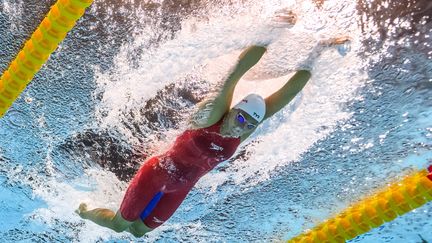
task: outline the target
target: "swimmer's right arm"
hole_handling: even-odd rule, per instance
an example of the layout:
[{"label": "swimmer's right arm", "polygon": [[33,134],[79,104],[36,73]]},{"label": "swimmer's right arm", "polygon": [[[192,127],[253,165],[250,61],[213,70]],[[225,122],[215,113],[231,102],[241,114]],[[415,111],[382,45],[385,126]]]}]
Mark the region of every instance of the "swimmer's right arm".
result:
[{"label": "swimmer's right arm", "polygon": [[321,54],[322,51],[326,48],[345,43],[345,42],[349,41],[349,37],[338,37],[320,41],[313,50],[305,61],[299,67],[294,76],[290,78],[286,84],[281,88],[265,99],[266,105],[266,114],[264,119],[267,119],[287,105],[303,88],[311,77],[311,71],[313,66],[315,62]]},{"label": "swimmer's right arm", "polygon": [[266,51],[266,47],[260,46],[251,46],[242,52],[235,66],[230,71],[228,75],[225,79],[220,90],[216,95],[200,103],[197,111],[191,119],[191,124],[193,128],[199,128],[208,127],[219,121],[230,108],[235,87],[242,76],[252,67],[257,63]]}]

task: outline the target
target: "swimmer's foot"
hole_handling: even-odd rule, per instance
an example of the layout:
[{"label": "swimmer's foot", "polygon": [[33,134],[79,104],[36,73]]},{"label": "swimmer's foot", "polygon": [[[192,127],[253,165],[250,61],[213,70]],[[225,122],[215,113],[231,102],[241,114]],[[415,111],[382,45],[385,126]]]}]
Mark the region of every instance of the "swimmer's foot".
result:
[{"label": "swimmer's foot", "polygon": [[87,208],[87,204],[85,203],[81,203],[78,208],[78,209],[75,210],[75,211],[81,218],[85,219],[86,217],[86,212],[88,211]]},{"label": "swimmer's foot", "polygon": [[290,28],[294,26],[297,21],[297,15],[291,10],[287,9],[283,9],[276,12],[274,17],[273,17],[272,21],[275,26],[275,27],[279,27]]}]

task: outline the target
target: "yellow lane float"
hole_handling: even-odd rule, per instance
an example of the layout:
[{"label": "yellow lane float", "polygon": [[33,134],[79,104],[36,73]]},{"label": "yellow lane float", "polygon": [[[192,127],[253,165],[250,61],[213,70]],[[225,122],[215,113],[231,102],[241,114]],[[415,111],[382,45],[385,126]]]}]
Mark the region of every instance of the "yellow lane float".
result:
[{"label": "yellow lane float", "polygon": [[335,217],[324,222],[312,229],[288,241],[290,243],[299,242],[297,243],[328,242],[343,242],[352,239],[373,229],[427,203],[432,201],[432,165],[428,169],[412,173],[400,181],[394,183],[375,194],[370,196],[348,208]]},{"label": "yellow lane float", "polygon": [[2,117],[39,70],[43,64],[47,61],[51,53],[55,51],[61,41],[65,38],[67,33],[73,28],[79,18],[83,15],[86,8],[92,4],[93,0],[58,0],[53,6],[31,37],[25,44],[14,60],[11,63],[6,71],[2,75],[0,79],[0,117]]}]

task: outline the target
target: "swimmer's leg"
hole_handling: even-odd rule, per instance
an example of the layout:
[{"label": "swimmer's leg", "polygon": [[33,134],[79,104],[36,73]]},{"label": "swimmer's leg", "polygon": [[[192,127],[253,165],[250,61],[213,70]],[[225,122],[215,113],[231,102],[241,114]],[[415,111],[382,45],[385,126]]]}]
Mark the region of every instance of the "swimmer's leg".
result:
[{"label": "swimmer's leg", "polygon": [[141,237],[147,233],[153,230],[152,228],[147,227],[141,219],[138,219],[133,222],[126,231],[130,232],[132,234],[136,237]]},{"label": "swimmer's leg", "polygon": [[85,203],[81,203],[78,209],[75,211],[81,218],[90,220],[99,225],[105,227],[109,228],[117,232],[122,232],[128,229],[134,222],[128,221],[122,217],[119,211],[116,213],[109,209],[102,208],[98,208],[91,210],[87,210],[87,206]]}]

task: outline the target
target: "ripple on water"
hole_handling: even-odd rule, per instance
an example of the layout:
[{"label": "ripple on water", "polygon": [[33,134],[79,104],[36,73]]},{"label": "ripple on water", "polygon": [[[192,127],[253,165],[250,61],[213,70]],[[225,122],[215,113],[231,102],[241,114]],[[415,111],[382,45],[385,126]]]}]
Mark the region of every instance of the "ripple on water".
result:
[{"label": "ripple on water", "polygon": [[6,117],[7,123],[10,127],[15,128],[25,128],[27,124],[29,124],[29,115],[19,110],[11,109],[7,112]]}]

